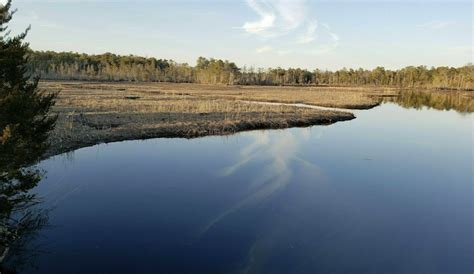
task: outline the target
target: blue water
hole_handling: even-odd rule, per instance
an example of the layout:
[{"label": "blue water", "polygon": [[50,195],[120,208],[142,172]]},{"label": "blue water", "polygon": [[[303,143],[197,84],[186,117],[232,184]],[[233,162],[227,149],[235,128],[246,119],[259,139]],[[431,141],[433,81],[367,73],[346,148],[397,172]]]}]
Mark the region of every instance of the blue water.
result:
[{"label": "blue water", "polygon": [[404,109],[394,104],[384,104],[374,109],[355,112],[357,119],[328,126],[247,132],[225,137],[208,137],[196,139],[159,139],[105,144],[78,150],[71,154],[54,157],[40,164],[48,176],[35,190],[43,199],[42,208],[49,209],[49,226],[41,231],[32,245],[43,250],[31,260],[35,267],[25,269],[22,273],[472,273],[474,269],[473,234],[473,127],[474,115],[448,111]]}]

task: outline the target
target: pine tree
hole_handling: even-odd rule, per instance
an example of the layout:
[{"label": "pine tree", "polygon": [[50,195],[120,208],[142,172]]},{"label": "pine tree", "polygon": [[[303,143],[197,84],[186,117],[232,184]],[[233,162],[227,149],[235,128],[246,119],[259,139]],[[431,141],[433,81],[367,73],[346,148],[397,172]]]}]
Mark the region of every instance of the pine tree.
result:
[{"label": "pine tree", "polygon": [[57,94],[48,93],[39,89],[38,84],[39,78],[32,78],[28,71],[28,43],[23,42],[30,28],[18,36],[10,36],[7,25],[14,13],[11,9],[11,0],[4,4],[0,4],[0,272],[2,272],[2,262],[10,247],[16,242],[20,241],[26,233],[33,230],[42,224],[42,218],[28,212],[28,206],[35,203],[35,197],[27,192],[41,180],[41,172],[30,166],[38,162],[48,147],[47,140],[48,134],[54,127],[56,117],[50,114],[50,110],[54,103]]},{"label": "pine tree", "polygon": [[27,34],[29,29],[17,36],[9,37],[9,32],[6,25],[11,19],[14,12],[10,11],[11,7],[11,0],[9,0],[6,4],[0,7],[0,163],[1,167],[9,166],[14,169],[19,167],[16,163],[23,165],[24,163],[31,164],[37,161],[31,156],[43,153],[47,148],[47,139],[49,131],[53,129],[57,117],[49,114],[57,94],[53,93],[48,93],[38,88],[38,76],[32,79],[28,72],[28,59],[29,45],[23,41]]}]

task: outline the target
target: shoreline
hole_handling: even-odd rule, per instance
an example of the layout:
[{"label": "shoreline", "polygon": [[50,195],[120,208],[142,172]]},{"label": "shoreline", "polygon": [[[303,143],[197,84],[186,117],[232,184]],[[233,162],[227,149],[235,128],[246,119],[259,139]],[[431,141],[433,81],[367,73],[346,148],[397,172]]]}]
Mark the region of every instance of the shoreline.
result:
[{"label": "shoreline", "polygon": [[[97,144],[130,140],[139,140],[155,138],[194,138],[208,136],[228,135],[243,131],[326,125],[356,119],[351,110],[366,110],[378,106],[385,100],[399,96],[399,92],[392,89],[290,87],[232,86],[195,84],[149,83],[136,83],[56,81],[42,81],[39,86],[48,91],[61,91],[53,110],[58,116],[58,120],[49,140],[51,146],[45,156],[46,158]],[[437,102],[432,98],[412,99],[416,102]],[[463,108],[471,109],[470,104]],[[457,102],[450,99],[445,102]]]},{"label": "shoreline", "polygon": [[356,118],[352,113],[346,113],[338,117],[328,118],[322,118],[316,117],[305,120],[290,120],[280,123],[273,121],[259,122],[255,123],[249,122],[241,122],[237,124],[226,125],[220,129],[219,126],[206,128],[204,127],[192,129],[188,132],[175,128],[163,128],[162,130],[136,131],[120,132],[115,134],[111,134],[104,137],[100,136],[96,136],[91,138],[85,138],[81,140],[75,140],[71,142],[63,142],[58,146],[52,145],[44,156],[45,159],[71,152],[82,148],[91,147],[97,145],[117,142],[145,140],[160,138],[175,138],[190,139],[201,138],[211,136],[228,136],[243,132],[262,130],[272,130],[294,128],[302,128],[316,126],[327,126],[338,122],[349,121]]},{"label": "shoreline", "polygon": [[[295,127],[307,127],[317,125],[327,125],[342,121],[353,120],[355,116],[350,110],[327,108],[327,104],[341,106],[348,104],[357,108],[369,108],[379,104],[380,100],[371,97],[364,93],[352,91],[336,92],[321,90],[306,92],[292,88],[248,88],[182,84],[136,84],[57,82],[41,82],[41,87],[49,91],[61,91],[53,110],[58,116],[58,121],[49,138],[50,147],[45,156],[46,158],[97,144],[129,140],[139,140],[155,138],[193,138],[209,136],[229,135],[244,131],[270,129],[281,129]],[[322,106],[316,107],[318,101]]]}]

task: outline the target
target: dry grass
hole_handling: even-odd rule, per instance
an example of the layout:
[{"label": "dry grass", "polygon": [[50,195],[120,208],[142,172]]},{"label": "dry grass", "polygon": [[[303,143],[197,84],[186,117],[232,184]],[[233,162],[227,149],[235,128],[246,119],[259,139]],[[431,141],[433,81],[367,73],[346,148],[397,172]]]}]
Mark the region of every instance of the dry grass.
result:
[{"label": "dry grass", "polygon": [[[244,130],[272,128],[283,128],[295,126],[307,126],[317,124],[329,124],[337,121],[353,119],[354,117],[351,113],[336,111],[328,111],[290,106],[263,105],[241,102],[240,99],[253,100],[264,100],[266,96],[258,97],[256,91],[248,89],[254,95],[246,96],[225,91],[228,87],[193,85],[150,84],[110,84],[45,82],[40,85],[49,90],[62,90],[54,109],[59,115],[57,126],[51,137],[52,146],[49,156],[78,148],[103,142],[160,137],[184,137],[188,138],[209,135],[222,135]],[[290,100],[290,95],[295,92],[285,90],[281,102],[295,102],[312,103],[304,100]],[[270,89],[270,94],[276,95],[276,89]]]},{"label": "dry grass", "polygon": [[319,106],[343,108],[356,109],[365,109],[375,106],[380,103],[380,95],[384,96],[397,94],[397,90],[389,88],[368,88],[362,87],[356,88],[350,87],[283,87],[261,86],[236,86],[214,85],[188,84],[158,83],[95,83],[87,82],[83,83],[79,82],[49,82],[45,84],[51,87],[58,87],[71,89],[88,90],[100,90],[104,91],[108,90],[132,92],[138,94],[158,94],[176,96],[196,97],[210,99],[240,100],[291,103],[302,103]]}]

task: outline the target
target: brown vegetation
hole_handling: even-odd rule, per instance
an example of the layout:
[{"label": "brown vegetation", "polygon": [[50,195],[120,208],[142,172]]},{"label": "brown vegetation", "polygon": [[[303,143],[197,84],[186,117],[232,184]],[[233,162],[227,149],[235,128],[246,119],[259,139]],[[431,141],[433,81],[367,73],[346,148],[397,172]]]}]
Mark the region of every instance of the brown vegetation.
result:
[{"label": "brown vegetation", "polygon": [[189,138],[210,135],[223,135],[245,130],[294,127],[333,123],[339,121],[353,119],[353,115],[345,111],[324,110],[292,106],[255,104],[247,101],[288,103],[293,104],[299,103],[318,106],[355,109],[367,109],[378,105],[383,99],[399,103],[406,107],[433,107],[437,109],[453,109],[463,112],[473,112],[474,97],[472,92],[429,92],[401,91],[396,89],[348,88],[241,86],[160,83],[135,83],[115,82],[111,83],[77,82],[42,82],[41,87],[51,91],[62,90],[54,109],[59,115],[57,125],[50,139],[52,146],[49,155],[57,154],[78,148],[103,142],[161,137],[180,137]]},{"label": "brown vegetation", "polygon": [[[290,106],[263,105],[243,102],[239,99],[306,103],[317,104],[319,96],[322,103],[332,102],[334,106],[344,106],[342,93],[328,99],[314,92],[298,91],[293,88],[256,88],[246,87],[242,89],[236,87],[168,84],[106,84],[71,82],[44,82],[40,85],[48,91],[62,90],[54,110],[59,114],[57,125],[50,138],[52,146],[48,156],[103,142],[161,137],[182,137],[189,138],[210,135],[223,135],[245,130],[295,127],[322,124],[329,124],[339,121],[354,119],[353,113],[323,110]],[[348,99],[370,106],[376,102],[369,96],[350,95]]]}]

